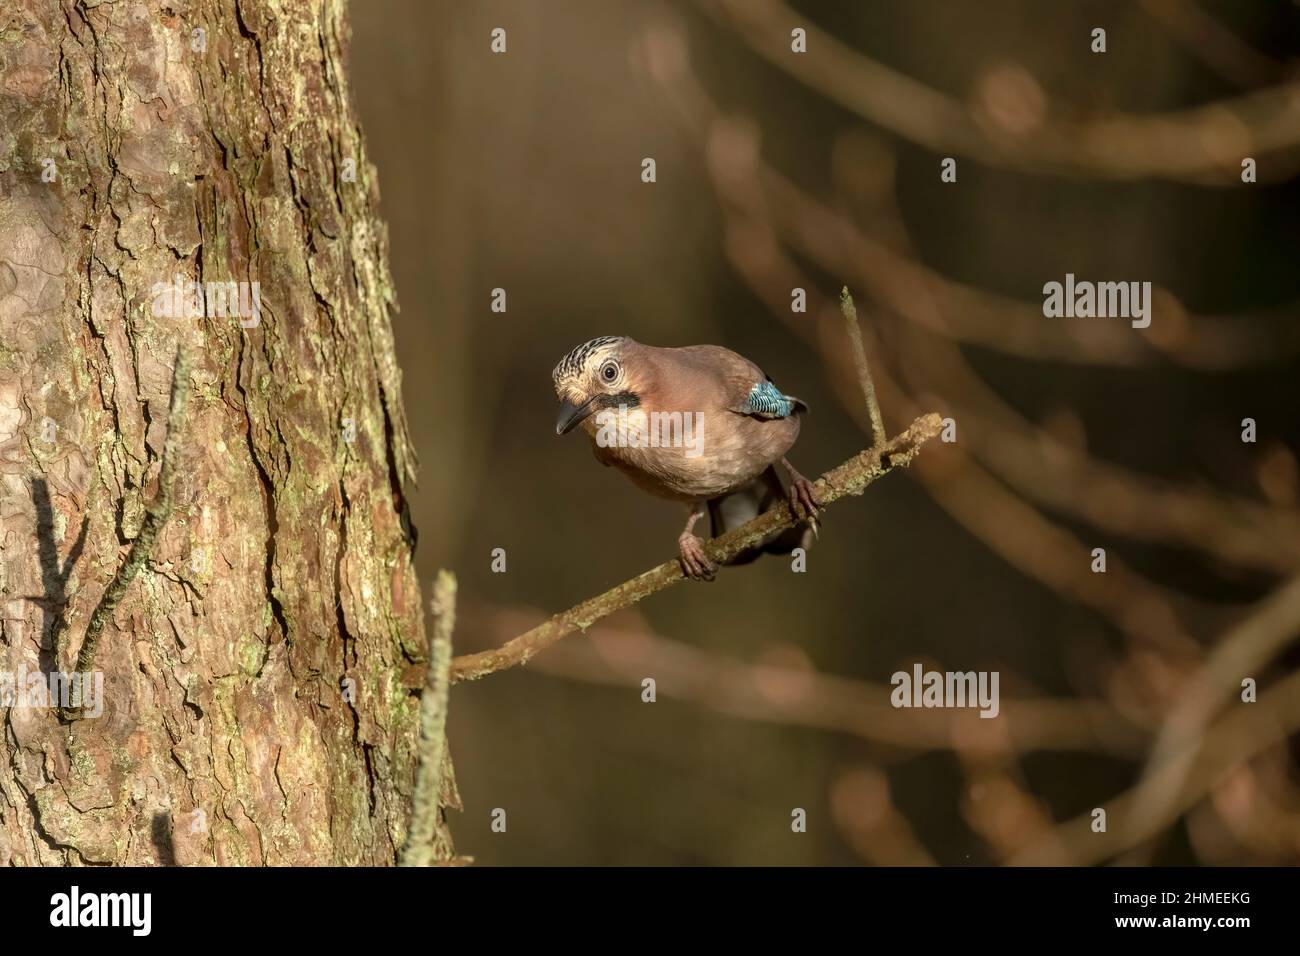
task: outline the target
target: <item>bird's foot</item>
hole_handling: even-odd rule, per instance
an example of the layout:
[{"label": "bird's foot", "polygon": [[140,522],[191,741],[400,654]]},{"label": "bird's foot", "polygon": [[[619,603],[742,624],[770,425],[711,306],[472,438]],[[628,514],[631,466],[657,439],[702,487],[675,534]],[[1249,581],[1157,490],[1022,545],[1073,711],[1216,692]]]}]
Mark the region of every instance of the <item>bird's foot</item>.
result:
[{"label": "bird's foot", "polygon": [[815,519],[819,512],[821,503],[817,496],[814,484],[799,473],[791,470],[791,480],[788,492],[791,511],[796,518],[807,518],[813,521],[815,528]]},{"label": "bird's foot", "polygon": [[680,561],[685,575],[692,580],[712,581],[716,575],[717,567],[705,554],[701,540],[690,532],[684,532],[678,539]]}]

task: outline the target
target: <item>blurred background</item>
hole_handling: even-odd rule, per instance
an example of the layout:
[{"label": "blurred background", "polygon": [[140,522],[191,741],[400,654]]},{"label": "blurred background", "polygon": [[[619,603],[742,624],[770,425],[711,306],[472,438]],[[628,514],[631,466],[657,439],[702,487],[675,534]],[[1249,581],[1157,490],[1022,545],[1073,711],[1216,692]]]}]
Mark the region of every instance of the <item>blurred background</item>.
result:
[{"label": "blurred background", "polygon": [[[928,444],[914,465],[831,509],[803,575],[776,557],[665,591],[509,671],[454,688],[448,730],[465,812],[450,815],[458,851],[484,864],[703,864],[1300,863],[1300,490],[1300,181],[1300,6],[1285,0],[1042,3],[1036,0],[815,3],[552,0],[358,0],[352,4],[351,79],[380,181],[401,313],[395,320],[407,410],[423,467],[413,506],[422,579],[448,566],[461,580],[456,653],[495,647],[547,617],[671,557],[684,514],[595,463],[583,435],[555,436],[551,368],[577,343],[617,333],[654,345],[721,344],[744,354],[813,407],[791,459],[813,478],[870,444],[836,299],[842,284],[853,289],[889,433],[932,410],[956,421],[957,442]],[[889,707],[890,675],[917,662],[934,669],[1000,671],[1002,716]],[[1070,272],[1080,279],[1153,282],[1153,325],[1140,331],[1121,319],[1044,319],[1042,286]],[[942,158],[957,159],[957,183],[940,182]],[[658,702],[641,702],[641,678],[656,678]],[[1257,160],[1258,183],[1242,183],[1241,158]],[[507,833],[490,832],[494,807],[508,811]],[[492,549],[506,549],[507,573],[491,573]],[[507,53],[489,52],[495,27],[506,29]],[[806,30],[807,54],[790,51],[792,29]],[[506,289],[507,312],[490,311],[492,289]],[[1242,679],[1257,681],[1258,702],[1242,703]],[[807,833],[791,832],[793,809],[807,810]],[[794,287],[808,292],[807,313],[791,311]],[[657,182],[640,181],[644,157],[656,159]],[[1106,29],[1106,53],[1090,51],[1095,27]],[[1096,807],[1107,808],[1106,833],[1090,828]],[[1093,548],[1106,549],[1106,573],[1093,573]],[[1243,442],[1243,418],[1257,422],[1257,441]]]}]

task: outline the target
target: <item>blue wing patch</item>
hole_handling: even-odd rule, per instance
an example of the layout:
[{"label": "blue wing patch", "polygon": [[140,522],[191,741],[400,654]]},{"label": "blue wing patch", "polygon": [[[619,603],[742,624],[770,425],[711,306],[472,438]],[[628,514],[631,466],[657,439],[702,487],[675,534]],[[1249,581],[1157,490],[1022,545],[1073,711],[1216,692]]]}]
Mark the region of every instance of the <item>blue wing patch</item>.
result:
[{"label": "blue wing patch", "polygon": [[771,381],[763,381],[755,384],[749,392],[743,410],[745,414],[750,414],[765,418],[787,418],[795,409],[795,404],[798,400],[782,394]]}]

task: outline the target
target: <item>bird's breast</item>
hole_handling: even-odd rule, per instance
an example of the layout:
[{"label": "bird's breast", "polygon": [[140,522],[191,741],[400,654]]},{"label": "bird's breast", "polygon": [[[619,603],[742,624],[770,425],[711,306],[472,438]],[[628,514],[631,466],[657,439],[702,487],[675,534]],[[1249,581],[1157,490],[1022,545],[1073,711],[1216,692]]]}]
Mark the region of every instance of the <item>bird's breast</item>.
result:
[{"label": "bird's breast", "polygon": [[713,498],[747,483],[788,452],[798,435],[799,419],[762,420],[725,411],[711,412],[670,412],[636,409],[624,416],[607,416],[587,429],[598,459],[619,469],[641,488],[656,496],[682,500],[695,500]]}]

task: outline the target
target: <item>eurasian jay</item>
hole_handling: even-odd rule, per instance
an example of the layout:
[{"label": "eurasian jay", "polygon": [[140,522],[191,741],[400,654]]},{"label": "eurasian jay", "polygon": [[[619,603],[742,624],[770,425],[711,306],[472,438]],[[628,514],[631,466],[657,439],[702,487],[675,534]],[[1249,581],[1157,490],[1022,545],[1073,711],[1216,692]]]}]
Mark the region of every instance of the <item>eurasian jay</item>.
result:
[{"label": "eurasian jay", "polygon": [[[686,503],[690,512],[677,544],[684,573],[695,580],[712,580],[717,570],[692,530],[707,510],[714,536],[741,525],[786,496],[795,515],[805,520],[760,548],[770,553],[788,553],[815,533],[819,503],[812,484],[784,457],[800,433],[800,416],[808,407],[800,399],[782,393],[756,365],[728,349],[709,345],[674,348],[648,347],[627,337],[607,336],[588,341],[569,352],[554,369],[553,379],[560,406],[556,430],[560,436],[581,425],[590,438],[596,459],[617,469],[650,494]],[[790,487],[784,492],[773,466],[778,460],[789,475]],[[754,548],[731,563],[753,561],[760,551]]]}]

